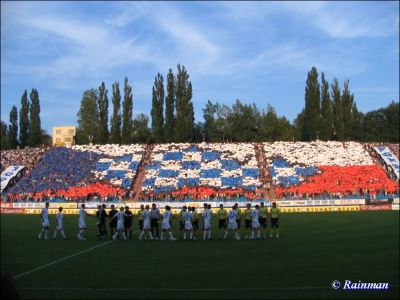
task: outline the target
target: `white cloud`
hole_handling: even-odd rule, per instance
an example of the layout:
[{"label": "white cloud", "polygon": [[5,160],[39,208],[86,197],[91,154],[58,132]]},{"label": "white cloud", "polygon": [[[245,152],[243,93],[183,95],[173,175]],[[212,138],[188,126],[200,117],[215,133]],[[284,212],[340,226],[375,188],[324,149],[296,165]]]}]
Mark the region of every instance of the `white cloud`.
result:
[{"label": "white cloud", "polygon": [[396,27],[396,17],[398,19],[398,15],[394,14],[393,11],[398,11],[398,4],[387,2],[380,3],[376,2],[364,3],[360,5],[362,3],[345,2],[283,2],[282,7],[287,10],[300,15],[301,19],[308,23],[312,24],[334,38],[378,37],[394,34],[398,32],[398,20]]}]

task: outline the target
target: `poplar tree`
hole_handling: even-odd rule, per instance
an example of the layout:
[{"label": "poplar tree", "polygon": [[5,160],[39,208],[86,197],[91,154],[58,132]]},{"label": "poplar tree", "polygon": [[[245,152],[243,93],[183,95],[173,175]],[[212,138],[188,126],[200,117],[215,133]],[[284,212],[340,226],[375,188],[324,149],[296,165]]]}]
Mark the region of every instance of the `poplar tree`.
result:
[{"label": "poplar tree", "polygon": [[98,143],[99,137],[99,112],[97,104],[98,100],[97,90],[91,89],[84,91],[81,102],[80,109],[78,113],[78,128],[77,139],[78,143],[82,144],[86,144],[90,141],[88,136],[93,136],[93,143]]},{"label": "poplar tree", "polygon": [[30,104],[28,98],[27,90],[25,90],[21,98],[21,106],[19,118],[19,137],[20,147],[24,147],[28,145],[29,130],[29,122],[30,124],[29,115]]},{"label": "poplar tree", "polygon": [[314,67],[312,67],[311,71],[308,72],[305,91],[305,107],[304,114],[303,135],[303,139],[307,141],[310,140],[315,140],[319,135],[320,130],[319,128],[321,119],[320,90],[320,86],[319,86],[317,69]]},{"label": "poplar tree", "polygon": [[178,64],[177,69],[178,69],[176,81],[176,109],[175,132],[176,142],[187,142],[191,141],[193,136],[194,122],[194,113],[192,100],[192,85],[189,80],[189,76],[185,67]]},{"label": "poplar tree", "polygon": [[174,129],[175,115],[174,111],[175,103],[175,78],[171,68],[169,71],[167,77],[167,95],[165,100],[166,104],[165,119],[165,141],[167,142],[171,142],[175,141],[174,136]]},{"label": "poplar tree", "polygon": [[152,107],[151,111],[152,123],[152,129],[154,134],[154,138],[156,143],[160,143],[164,141],[164,119],[163,115],[164,101],[164,86],[163,79],[162,75],[158,73],[154,81],[154,84],[152,90]]},{"label": "poplar tree", "polygon": [[99,141],[97,141],[101,144],[106,144],[108,141],[109,136],[108,123],[108,108],[109,104],[107,95],[108,91],[105,86],[105,82],[102,82],[98,89],[99,91],[98,101],[99,117]]},{"label": "poplar tree", "polygon": [[349,88],[349,82],[347,79],[344,83],[344,87],[341,96],[342,111],[343,121],[343,137],[346,141],[347,140],[351,139],[352,131],[352,126],[353,126],[352,122],[353,116],[352,118],[353,102],[353,95],[351,95]]},{"label": "poplar tree", "polygon": [[28,136],[29,144],[29,145],[33,147],[37,146],[41,144],[42,136],[41,124],[40,113],[40,104],[38,91],[36,89],[32,89],[30,96],[31,103],[30,106],[29,132],[29,138]]},{"label": "poplar tree", "polygon": [[329,83],[325,80],[325,76],[323,72],[321,74],[321,114],[320,139],[326,141],[331,139],[332,135],[333,122],[332,105],[330,97],[329,88]]},{"label": "poplar tree", "polygon": [[112,85],[113,93],[112,97],[113,109],[113,114],[111,118],[111,126],[110,139],[111,143],[118,144],[122,143],[121,142],[121,110],[120,112],[121,106],[121,97],[120,93],[119,84],[120,83],[116,82]]},{"label": "poplar tree", "polygon": [[5,150],[9,148],[9,141],[8,139],[9,137],[7,124],[1,120],[1,133],[0,148],[1,150]]},{"label": "poplar tree", "polygon": [[124,95],[123,107],[122,118],[121,143],[123,144],[127,144],[131,143],[132,139],[132,121],[133,123],[132,116],[133,105],[132,96],[132,88],[128,83],[128,79],[127,77],[125,78]]},{"label": "poplar tree", "polygon": [[18,131],[18,114],[16,106],[14,105],[11,110],[10,112],[9,119],[10,125],[9,123],[8,134],[8,139],[9,145],[11,149],[16,149],[16,148],[18,145],[18,141],[17,137]]},{"label": "poplar tree", "polygon": [[334,129],[333,136],[335,140],[343,140],[344,136],[344,130],[343,115],[341,97],[340,89],[339,84],[337,79],[335,78],[333,82],[333,84],[331,84],[331,96],[333,101],[332,105],[333,115],[333,119]]}]

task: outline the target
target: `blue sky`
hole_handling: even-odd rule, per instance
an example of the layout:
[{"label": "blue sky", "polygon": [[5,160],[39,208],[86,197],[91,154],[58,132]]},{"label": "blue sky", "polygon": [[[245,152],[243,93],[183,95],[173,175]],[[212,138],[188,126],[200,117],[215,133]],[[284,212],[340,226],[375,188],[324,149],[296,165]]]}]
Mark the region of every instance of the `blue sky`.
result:
[{"label": "blue sky", "polygon": [[336,76],[341,84],[348,78],[359,109],[364,112],[385,106],[393,100],[399,101],[399,2],[170,2],[7,2],[1,1],[1,119],[8,123],[10,109],[15,103],[19,110],[21,95],[25,89],[37,88],[40,96],[42,127],[51,132],[52,126],[75,125],[83,90],[99,86],[105,80],[111,104],[111,84],[118,80],[122,86],[125,75],[133,87],[134,115],[143,112],[149,114],[151,107],[151,88],[158,71],[165,77],[169,68],[176,70],[177,63],[183,64],[188,70],[193,87],[193,99],[196,121],[202,121],[202,109],[208,99],[231,105],[237,99],[264,107],[269,103],[282,115],[293,121],[304,105],[304,90],[307,73],[313,65],[331,81]]}]

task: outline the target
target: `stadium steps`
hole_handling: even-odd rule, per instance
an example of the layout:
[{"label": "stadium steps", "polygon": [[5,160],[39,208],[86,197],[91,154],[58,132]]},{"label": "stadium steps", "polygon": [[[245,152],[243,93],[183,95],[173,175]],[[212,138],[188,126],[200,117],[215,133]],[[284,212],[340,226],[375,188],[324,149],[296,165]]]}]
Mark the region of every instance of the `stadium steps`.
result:
[{"label": "stadium steps", "polygon": [[147,145],[146,148],[139,165],[137,174],[136,175],[134,181],[132,185],[133,195],[133,199],[134,201],[138,201],[140,194],[142,186],[143,181],[145,177],[146,168],[149,163],[150,163],[151,156],[152,150],[153,152],[154,145]]},{"label": "stadium steps", "polygon": [[264,167],[267,165],[267,161],[265,155],[263,145],[260,143],[255,143],[254,146],[255,153],[257,161],[258,168],[259,170],[259,178],[262,184],[262,186],[264,193],[264,199],[269,199],[270,194],[268,190],[267,189],[267,183],[266,179],[269,174],[267,174],[268,167]]}]

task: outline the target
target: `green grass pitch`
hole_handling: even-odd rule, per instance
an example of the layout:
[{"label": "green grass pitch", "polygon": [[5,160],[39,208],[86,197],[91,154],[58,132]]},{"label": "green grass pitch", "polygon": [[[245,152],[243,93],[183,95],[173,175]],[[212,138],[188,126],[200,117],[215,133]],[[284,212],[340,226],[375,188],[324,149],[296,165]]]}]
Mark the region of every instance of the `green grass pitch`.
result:
[{"label": "green grass pitch", "polygon": [[[219,240],[216,217],[213,223],[213,241],[137,241],[138,231],[132,241],[116,241],[101,245],[107,241],[96,240],[97,229],[94,218],[87,218],[88,228],[86,241],[76,240],[78,215],[67,215],[63,224],[69,240],[38,240],[37,236],[41,226],[39,216],[15,215],[1,215],[1,269],[16,276],[99,245],[95,248],[14,279],[15,284],[22,299],[50,299],[147,298],[176,298],[185,299],[206,298],[210,299],[223,298],[231,299],[256,298],[286,298],[360,299],[364,298],[399,299],[399,212],[394,211],[378,212],[301,213],[285,214],[281,217],[280,239],[254,240]],[[363,291],[335,290],[330,286],[333,280],[344,282],[345,278],[355,282],[387,282],[393,286],[387,291]],[[173,225],[175,237],[179,237],[179,223],[175,220]],[[50,217],[52,235],[54,230],[55,216]],[[133,229],[137,232],[138,226],[135,218]]]}]

